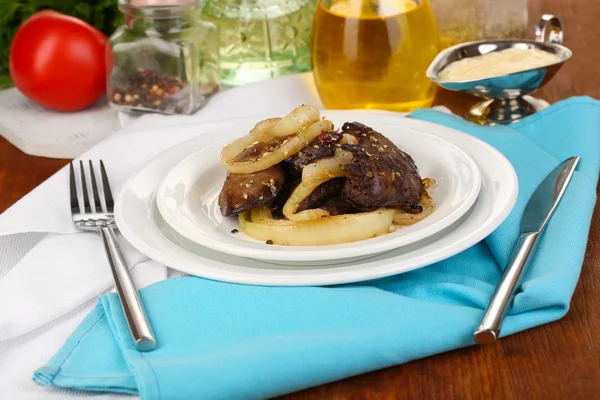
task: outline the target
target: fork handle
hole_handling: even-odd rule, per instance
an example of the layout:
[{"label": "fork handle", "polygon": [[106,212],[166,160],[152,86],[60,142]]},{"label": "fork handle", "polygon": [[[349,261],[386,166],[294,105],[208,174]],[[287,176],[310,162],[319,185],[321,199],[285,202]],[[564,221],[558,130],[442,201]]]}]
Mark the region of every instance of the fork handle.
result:
[{"label": "fork handle", "polygon": [[137,351],[149,351],[155,349],[156,343],[143,309],[139,296],[124,258],[120,250],[112,227],[103,225],[100,229],[101,233],[113,276],[124,314],[136,347]]}]

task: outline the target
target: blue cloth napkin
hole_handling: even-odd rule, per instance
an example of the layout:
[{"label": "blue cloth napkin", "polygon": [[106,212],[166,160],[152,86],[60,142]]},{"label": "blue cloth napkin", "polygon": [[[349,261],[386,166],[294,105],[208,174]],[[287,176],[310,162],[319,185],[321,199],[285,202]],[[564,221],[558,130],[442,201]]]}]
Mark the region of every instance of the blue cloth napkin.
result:
[{"label": "blue cloth napkin", "polygon": [[570,98],[508,127],[483,128],[456,117],[431,110],[418,110],[412,117],[447,125],[479,137],[497,148],[509,158],[518,173],[520,193],[514,210],[504,223],[485,240],[456,256],[422,269],[369,283],[332,287],[277,288],[236,285],[190,277],[168,280],[142,290],[141,295],[157,338],[158,348],[154,352],[142,353],[135,351],[116,294],[103,295],[94,309],[48,364],[35,372],[34,380],[42,384],[96,391],[137,393],[144,399],[246,399],[271,397],[473,344],[472,334],[479,322],[518,236],[520,219],[527,200],[544,177],[563,160],[574,155],[581,155],[581,162],[565,195],[546,231],[502,330],[503,336],[560,319],[566,313],[581,270],[596,194],[600,160],[600,102],[589,98]]}]

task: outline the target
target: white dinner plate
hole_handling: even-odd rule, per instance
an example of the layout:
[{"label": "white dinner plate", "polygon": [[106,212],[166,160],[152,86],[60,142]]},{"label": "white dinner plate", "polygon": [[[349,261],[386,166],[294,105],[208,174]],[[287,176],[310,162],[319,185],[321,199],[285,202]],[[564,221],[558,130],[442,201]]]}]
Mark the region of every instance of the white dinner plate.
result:
[{"label": "white dinner plate", "polygon": [[[395,275],[429,265],[452,256],[472,246],[486,237],[503,222],[513,208],[517,196],[518,184],[516,174],[509,161],[491,146],[467,134],[442,126],[389,114],[354,110],[352,114],[356,120],[366,120],[376,115],[379,121],[417,130],[435,131],[435,135],[456,143],[475,160],[481,173],[482,181],[480,193],[473,207],[458,221],[441,232],[418,242],[366,259],[333,265],[294,266],[263,262],[230,255],[212,250],[185,239],[169,227],[162,219],[156,208],[155,197],[156,188],[170,170],[183,159],[193,153],[206,139],[205,134],[173,147],[150,161],[128,180],[119,193],[115,207],[115,216],[120,230],[126,239],[137,249],[156,261],[182,272],[210,279],[245,284],[280,286],[330,285],[363,281]],[[202,127],[194,128],[201,132]]]},{"label": "white dinner plate", "polygon": [[[248,133],[257,120],[231,124],[207,134],[204,141],[195,142],[196,151],[176,165],[166,176],[157,189],[156,200],[159,212],[168,225],[185,238],[211,249],[233,255],[261,260],[291,264],[338,263],[343,260],[364,258],[422,240],[450,226],[468,211],[475,201],[480,190],[481,178],[477,164],[467,154],[454,144],[433,134],[440,127],[432,125],[418,129],[385,121],[376,116],[356,118],[356,113],[349,111],[325,111],[321,114],[331,120],[336,127],[342,127],[343,123],[356,120],[383,134],[401,149],[413,157],[421,177],[435,178],[436,183],[429,192],[435,203],[435,209],[431,215],[412,225],[400,228],[393,232],[373,238],[344,244],[317,246],[294,246],[270,245],[247,236],[241,230],[237,216],[222,217],[218,203],[218,197],[226,177],[226,170],[220,160],[221,149],[230,142]],[[234,228],[240,232],[233,234]]]}]

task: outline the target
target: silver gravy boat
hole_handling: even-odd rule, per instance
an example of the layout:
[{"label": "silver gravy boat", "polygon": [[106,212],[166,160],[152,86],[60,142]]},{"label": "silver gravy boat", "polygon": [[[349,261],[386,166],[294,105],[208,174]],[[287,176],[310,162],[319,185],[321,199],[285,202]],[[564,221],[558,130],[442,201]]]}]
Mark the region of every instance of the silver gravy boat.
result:
[{"label": "silver gravy boat", "polygon": [[[561,45],[563,38],[563,30],[562,23],[556,16],[545,14],[541,18],[539,23],[535,30],[536,40],[507,39],[485,40],[462,43],[449,48],[439,53],[430,65],[426,73],[428,78],[440,86],[449,90],[466,92],[485,99],[472,107],[466,115],[466,119],[485,125],[509,124],[549,106],[546,101],[528,96],[548,82],[572,55],[571,50]],[[553,53],[559,57],[560,61],[550,65],[509,74],[480,79],[455,82],[444,82],[439,79],[440,72],[451,63],[466,58],[487,54],[491,52],[507,49],[512,47],[526,49],[535,48]],[[549,31],[547,41],[545,31]]]}]

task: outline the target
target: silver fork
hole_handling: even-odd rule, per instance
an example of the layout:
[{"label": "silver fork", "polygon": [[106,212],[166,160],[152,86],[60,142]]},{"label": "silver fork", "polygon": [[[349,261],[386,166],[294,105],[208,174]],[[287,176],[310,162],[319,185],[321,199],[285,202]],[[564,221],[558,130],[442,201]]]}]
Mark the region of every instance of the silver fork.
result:
[{"label": "silver fork", "polygon": [[[80,160],[80,172],[79,179],[76,178],[73,163],[70,163],[70,201],[73,221],[77,228],[84,230],[96,231],[101,233],[122,308],[137,350],[142,351],[149,351],[155,349],[156,343],[146,317],[136,288],[116,240],[114,230],[116,226],[114,215],[114,203],[105,168],[102,160],[100,160],[101,182],[105,205],[104,209],[100,200],[99,186],[96,180],[92,161],[89,160],[89,172],[93,199],[93,203],[90,202],[86,174],[83,162]],[[77,192],[77,180],[80,181],[80,189],[83,199],[83,205],[79,200]]]}]

